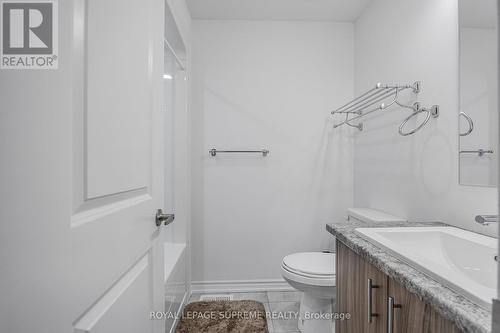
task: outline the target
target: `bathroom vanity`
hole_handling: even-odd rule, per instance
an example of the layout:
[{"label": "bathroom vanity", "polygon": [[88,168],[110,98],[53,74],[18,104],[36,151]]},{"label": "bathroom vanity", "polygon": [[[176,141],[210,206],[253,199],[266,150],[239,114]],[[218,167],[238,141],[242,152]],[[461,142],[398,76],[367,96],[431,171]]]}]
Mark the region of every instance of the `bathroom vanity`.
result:
[{"label": "bathroom vanity", "polygon": [[[443,227],[438,223],[388,223],[378,225],[347,221],[327,225],[327,230],[336,237],[336,275],[337,305],[336,312],[349,313],[351,319],[336,322],[336,333],[355,332],[379,332],[384,333],[409,332],[437,332],[441,333],[456,332],[491,332],[491,311],[487,305],[478,303],[435,278],[431,278],[429,273],[400,258],[383,246],[381,246],[358,231],[362,228],[393,227]],[[425,248],[430,246],[430,241],[422,243]]]},{"label": "bathroom vanity", "polygon": [[397,281],[391,278],[369,263],[341,242],[337,242],[337,311],[351,314],[351,320],[337,322],[337,333],[358,332],[435,332],[445,333],[462,332],[451,321],[446,319],[430,306],[424,302],[415,294],[411,293]]}]

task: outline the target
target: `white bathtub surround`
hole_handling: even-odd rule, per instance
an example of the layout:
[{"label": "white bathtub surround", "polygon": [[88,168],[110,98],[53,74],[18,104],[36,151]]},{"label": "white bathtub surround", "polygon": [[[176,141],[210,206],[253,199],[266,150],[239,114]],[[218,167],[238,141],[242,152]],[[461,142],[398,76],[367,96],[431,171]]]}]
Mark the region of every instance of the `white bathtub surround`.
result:
[{"label": "white bathtub surround", "polygon": [[[217,21],[194,20],[192,133],[193,137],[193,279],[196,285],[209,289],[227,281],[233,285],[261,285],[266,291],[268,285],[286,284],[280,274],[281,259],[287,254],[303,251],[318,251],[332,248],[332,239],[324,231],[324,221],[341,219],[352,202],[352,147],[348,129],[332,131],[329,113],[333,107],[353,97],[353,25],[321,22]],[[257,154],[218,154],[213,158],[208,152],[210,148],[225,149],[270,149],[267,157]]]}]

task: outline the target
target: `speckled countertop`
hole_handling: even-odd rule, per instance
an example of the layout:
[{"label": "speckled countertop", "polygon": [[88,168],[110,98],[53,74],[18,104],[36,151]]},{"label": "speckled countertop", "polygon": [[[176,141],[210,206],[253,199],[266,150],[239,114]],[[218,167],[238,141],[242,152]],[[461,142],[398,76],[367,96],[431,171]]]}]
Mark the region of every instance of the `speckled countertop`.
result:
[{"label": "speckled countertop", "polygon": [[327,225],[326,229],[340,241],[350,248],[356,253],[391,278],[397,281],[409,291],[417,295],[425,302],[432,306],[444,317],[448,319],[465,332],[491,332],[491,312],[483,308],[457,293],[393,256],[385,250],[369,242],[366,238],[355,232],[355,228],[380,227],[394,227],[443,226],[443,223],[416,223],[412,222],[380,223],[367,223],[351,221],[344,221]]}]

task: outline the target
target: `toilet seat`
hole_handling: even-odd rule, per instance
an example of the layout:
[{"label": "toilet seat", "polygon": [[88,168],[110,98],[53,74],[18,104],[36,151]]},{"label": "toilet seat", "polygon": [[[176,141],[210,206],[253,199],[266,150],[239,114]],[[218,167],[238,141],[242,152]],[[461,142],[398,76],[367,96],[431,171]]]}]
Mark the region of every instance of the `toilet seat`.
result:
[{"label": "toilet seat", "polygon": [[331,276],[335,275],[335,253],[311,252],[303,252],[289,255],[283,258],[283,265],[291,271],[302,275],[311,276]]},{"label": "toilet seat", "polygon": [[300,283],[313,286],[335,286],[335,253],[308,252],[297,253],[284,257],[281,267],[282,275],[287,279]]}]

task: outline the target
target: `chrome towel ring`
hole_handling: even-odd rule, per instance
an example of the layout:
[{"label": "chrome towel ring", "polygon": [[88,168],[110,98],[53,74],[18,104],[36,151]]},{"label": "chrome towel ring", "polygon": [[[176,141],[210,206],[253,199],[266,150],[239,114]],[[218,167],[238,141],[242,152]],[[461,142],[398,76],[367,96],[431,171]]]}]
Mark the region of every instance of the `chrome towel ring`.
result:
[{"label": "chrome towel ring", "polygon": [[464,112],[460,112],[459,115],[459,116],[463,116],[467,121],[469,126],[469,128],[466,132],[458,134],[461,136],[466,136],[472,133],[472,132],[474,128],[474,124],[472,119],[468,114]]},{"label": "chrome towel ring", "polygon": [[[431,117],[436,118],[439,116],[439,106],[435,105],[429,109],[425,108],[421,108],[419,103],[414,103],[415,111],[402,122],[399,127],[399,135],[406,136],[414,134],[427,124]],[[406,132],[405,133],[404,129],[409,120],[423,112],[425,112],[426,116],[423,122],[419,125],[410,131]]]}]

